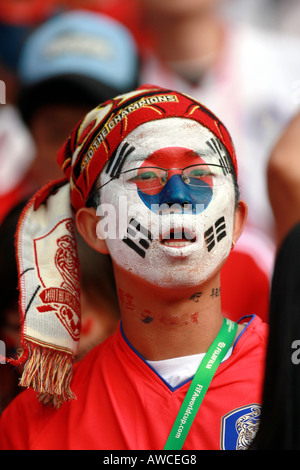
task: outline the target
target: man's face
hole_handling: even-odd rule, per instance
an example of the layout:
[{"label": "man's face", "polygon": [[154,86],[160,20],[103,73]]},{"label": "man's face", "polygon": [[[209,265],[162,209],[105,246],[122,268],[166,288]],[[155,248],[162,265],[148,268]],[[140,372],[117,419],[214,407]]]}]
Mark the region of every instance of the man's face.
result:
[{"label": "man's face", "polygon": [[79,105],[52,104],[42,106],[35,112],[30,125],[30,129],[34,140],[36,151],[36,158],[33,164],[33,174],[38,185],[44,185],[48,181],[52,179],[57,179],[61,177],[61,170],[56,160],[56,156],[58,151],[68,137],[70,131],[88,111],[87,106]]},{"label": "man's face", "polygon": [[101,186],[110,180],[101,190],[101,204],[97,213],[102,216],[101,227],[114,263],[144,280],[162,287],[176,288],[197,285],[209,278],[228,255],[231,247],[234,217],[235,194],[232,176],[230,172],[229,157],[219,140],[208,130],[192,119],[170,118],[146,123],[135,129],[120,145],[101,174]]}]

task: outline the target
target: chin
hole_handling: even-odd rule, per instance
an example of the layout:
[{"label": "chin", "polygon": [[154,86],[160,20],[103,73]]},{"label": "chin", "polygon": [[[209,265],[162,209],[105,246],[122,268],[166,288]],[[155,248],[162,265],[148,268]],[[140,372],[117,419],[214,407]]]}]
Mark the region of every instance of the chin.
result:
[{"label": "chin", "polygon": [[176,289],[193,289],[204,284],[219,272],[229,253],[230,249],[230,243],[225,243],[217,249],[213,253],[209,253],[203,243],[199,242],[189,243],[182,247],[182,241],[179,242],[179,246],[171,244],[165,245],[156,239],[143,258],[134,253],[129,255],[127,250],[121,250],[118,244],[118,250],[110,251],[115,265],[119,267],[125,274],[133,278],[135,284],[146,284],[161,289],[176,291]]},{"label": "chin", "polygon": [[213,277],[219,270],[219,266],[214,266],[209,263],[201,263],[199,266],[199,255],[197,265],[188,258],[182,259],[169,259],[168,262],[156,259],[156,262],[145,264],[142,268],[128,263],[118,266],[125,272],[133,277],[136,284],[143,284],[153,288],[162,289],[166,291],[173,291],[174,293],[179,290],[192,290],[199,286],[203,285]]}]

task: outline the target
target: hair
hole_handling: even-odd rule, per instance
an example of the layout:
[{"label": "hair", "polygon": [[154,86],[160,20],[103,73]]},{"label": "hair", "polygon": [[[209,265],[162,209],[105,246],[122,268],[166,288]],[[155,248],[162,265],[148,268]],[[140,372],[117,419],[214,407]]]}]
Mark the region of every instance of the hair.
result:
[{"label": "hair", "polygon": [[101,189],[99,189],[100,182],[100,178],[98,175],[98,177],[93,185],[87,200],[86,203],[86,207],[92,207],[96,209],[100,205],[101,201],[100,194]]},{"label": "hair", "polygon": [[240,199],[240,191],[237,179],[237,177],[232,160],[230,159],[232,158],[228,158],[229,163],[230,162],[232,178],[233,178],[233,182],[235,194],[235,207],[238,207]]},{"label": "hair", "polygon": [[267,348],[260,427],[250,449],[259,450],[300,450],[300,372],[297,357],[297,351],[293,351],[294,340],[300,340],[300,221],[288,234],[284,240],[278,252],[275,262],[270,295],[269,328],[269,336]]}]

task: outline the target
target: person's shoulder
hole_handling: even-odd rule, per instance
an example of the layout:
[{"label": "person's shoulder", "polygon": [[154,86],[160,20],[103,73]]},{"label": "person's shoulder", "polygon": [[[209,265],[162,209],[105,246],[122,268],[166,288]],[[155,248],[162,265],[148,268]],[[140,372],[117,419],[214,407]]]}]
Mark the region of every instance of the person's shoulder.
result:
[{"label": "person's shoulder", "polygon": [[253,334],[255,334],[262,342],[266,342],[268,335],[269,328],[268,324],[264,321],[258,316],[254,316],[250,326],[250,330],[252,330]]},{"label": "person's shoulder", "polygon": [[259,316],[255,315],[249,315],[239,320],[239,324],[245,324],[244,330],[242,332],[240,336],[240,343],[246,343],[256,345],[254,346],[260,345],[265,349],[267,341],[268,336],[268,332],[269,328],[267,323],[262,320]]},{"label": "person's shoulder", "polygon": [[255,380],[261,379],[263,374],[268,338],[268,324],[262,321],[260,317],[255,315],[251,315],[244,317],[238,322],[244,326],[243,329],[235,341],[231,358],[231,365],[233,364],[237,367],[239,371],[246,371],[245,374],[254,374]]},{"label": "person's shoulder", "polygon": [[263,320],[259,315],[250,315],[244,318],[247,324],[247,327],[251,333],[255,333],[263,338],[265,337],[268,331],[268,323]]}]

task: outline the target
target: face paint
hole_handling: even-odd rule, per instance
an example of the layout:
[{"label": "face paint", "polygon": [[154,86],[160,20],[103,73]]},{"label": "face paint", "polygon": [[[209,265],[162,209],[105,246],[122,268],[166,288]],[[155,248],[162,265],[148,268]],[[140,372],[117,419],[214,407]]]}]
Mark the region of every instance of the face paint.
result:
[{"label": "face paint", "polygon": [[[196,213],[205,209],[209,203],[212,197],[213,187],[212,178],[208,177],[197,180],[197,178],[192,176],[195,171],[193,165],[203,164],[203,170],[208,167],[200,156],[189,149],[178,147],[171,147],[158,150],[148,157],[140,167],[140,169],[137,173],[137,183],[136,183],[138,194],[147,207],[155,212],[158,212],[158,208],[164,205],[169,205],[178,204],[186,211]],[[167,174],[162,177],[163,182],[157,183],[157,187],[153,189],[148,188],[149,184],[148,180],[143,180],[139,179],[140,172],[146,167],[151,177],[151,167],[161,167],[167,170]],[[182,168],[186,168],[186,174],[190,176],[188,181],[192,181],[193,185],[190,185],[185,182],[183,177]]]},{"label": "face paint", "polygon": [[[106,240],[111,255],[115,263],[139,277],[158,286],[173,288],[197,285],[206,280],[230,252],[234,220],[235,194],[232,176],[227,168],[223,168],[223,184],[215,187],[213,178],[207,177],[204,185],[191,187],[185,184],[182,178],[182,168],[200,163],[207,167],[220,164],[220,154],[207,143],[216,139],[209,130],[192,120],[176,118],[169,118],[159,122],[155,121],[144,124],[135,129],[122,143],[117,152],[127,156],[122,165],[122,171],[137,169],[135,174],[139,175],[140,169],[158,167],[168,170],[163,187],[147,188],[147,182],[135,179],[131,182],[131,190],[125,185],[123,173],[101,189],[101,204],[113,204],[119,229],[118,236]],[[125,210],[119,206],[120,199],[126,199],[127,206],[126,223],[119,223],[124,217]],[[102,185],[110,180],[110,171],[102,171],[101,178]],[[188,205],[193,210],[181,210],[184,204]],[[121,151],[125,144],[130,151]],[[153,204],[163,210],[153,209]],[[179,206],[180,210],[174,210],[174,206]]]}]

